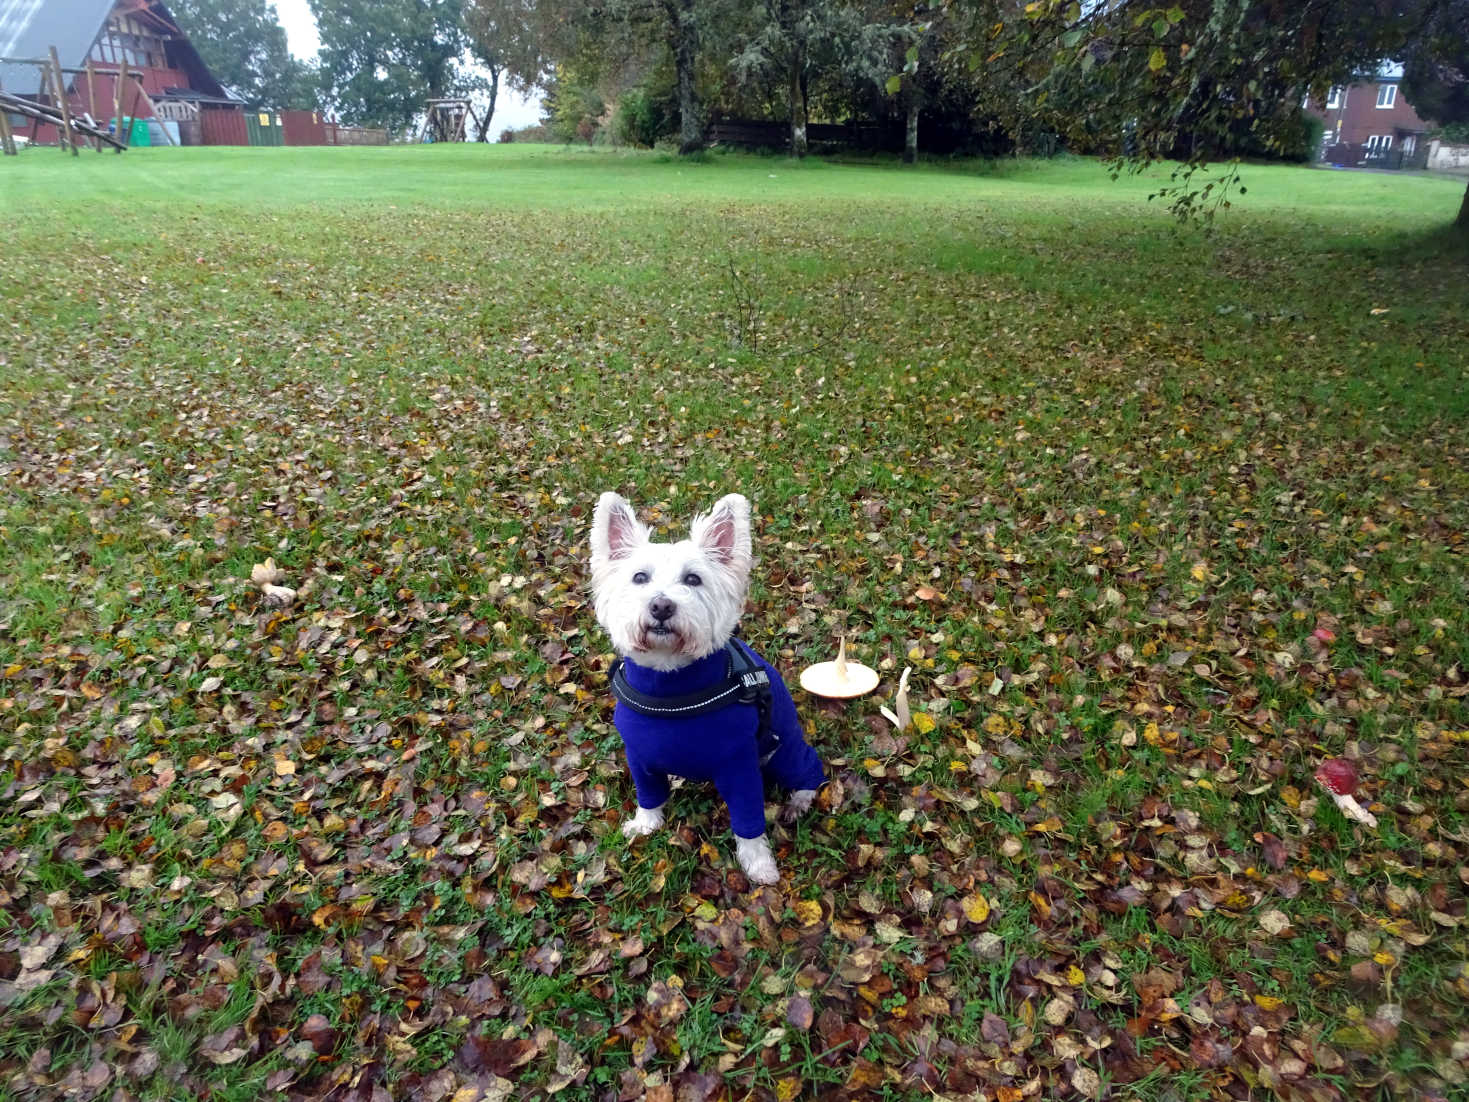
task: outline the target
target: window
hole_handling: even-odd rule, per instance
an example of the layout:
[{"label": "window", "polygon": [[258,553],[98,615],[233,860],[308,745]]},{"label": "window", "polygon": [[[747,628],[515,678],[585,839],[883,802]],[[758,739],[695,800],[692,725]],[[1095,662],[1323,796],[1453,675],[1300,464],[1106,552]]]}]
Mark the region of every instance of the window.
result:
[{"label": "window", "polygon": [[1334,85],[1329,90],[1325,106],[1329,109],[1335,109],[1342,106],[1344,98],[1344,86]]},{"label": "window", "polygon": [[1383,84],[1379,85],[1376,104],[1377,108],[1390,108],[1394,106],[1397,92],[1397,84]]}]

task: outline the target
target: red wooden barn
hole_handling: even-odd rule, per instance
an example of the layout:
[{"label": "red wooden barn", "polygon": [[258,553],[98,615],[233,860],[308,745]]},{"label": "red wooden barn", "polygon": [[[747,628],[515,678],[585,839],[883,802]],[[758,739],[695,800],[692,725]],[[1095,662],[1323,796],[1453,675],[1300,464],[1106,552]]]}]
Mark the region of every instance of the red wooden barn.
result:
[{"label": "red wooden barn", "polygon": [[[104,123],[114,115],[115,91],[124,60],[132,77],[123,87],[121,115],[176,123],[150,127],[160,139],[188,145],[247,145],[248,137],[242,102],[218,83],[161,0],[6,0],[0,3],[0,83],[6,91],[49,102],[42,89],[41,69],[23,62],[48,58],[50,47],[56,47],[63,70],[83,70],[90,59],[93,75],[90,81],[83,72],[66,72],[71,111],[89,114]],[[56,142],[55,129],[42,125],[34,131],[35,141]],[[17,133],[31,133],[29,120],[15,119]]]}]

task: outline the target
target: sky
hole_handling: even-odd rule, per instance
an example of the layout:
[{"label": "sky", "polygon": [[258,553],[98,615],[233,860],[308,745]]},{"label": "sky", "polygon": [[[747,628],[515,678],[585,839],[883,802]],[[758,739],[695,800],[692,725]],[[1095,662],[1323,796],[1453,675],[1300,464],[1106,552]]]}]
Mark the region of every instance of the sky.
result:
[{"label": "sky", "polygon": [[[293,55],[306,60],[315,59],[320,44],[313,15],[306,0],[274,0],[278,18],[285,31],[289,48]],[[497,136],[502,129],[517,128],[539,124],[541,117],[540,96],[527,99],[508,88],[502,81],[491,126],[491,134]]]}]

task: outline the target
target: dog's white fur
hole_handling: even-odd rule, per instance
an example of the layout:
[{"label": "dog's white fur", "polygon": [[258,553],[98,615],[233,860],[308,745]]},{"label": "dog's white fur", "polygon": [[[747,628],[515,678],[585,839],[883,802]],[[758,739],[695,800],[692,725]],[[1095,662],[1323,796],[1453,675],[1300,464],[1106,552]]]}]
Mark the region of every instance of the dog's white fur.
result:
[{"label": "dog's white fur", "polygon": [[[688,539],[670,545],[651,542],[649,529],[638,520],[631,505],[619,495],[608,491],[598,499],[591,536],[591,575],[595,615],[620,654],[645,667],[664,672],[677,670],[724,647],[743,609],[752,561],[749,502],[740,494],[721,497],[710,512],[695,519]],[[751,882],[767,884],[778,882],[779,873],[766,835],[748,839],[737,838],[736,857]],[[639,810],[621,828],[628,839],[653,833],[664,825],[663,807]],[[816,793],[813,789],[792,792],[787,811],[798,814],[808,809]],[[651,614],[651,601],[664,596],[676,606],[673,615],[660,622]],[[691,574],[698,575],[698,584],[689,584]]]}]

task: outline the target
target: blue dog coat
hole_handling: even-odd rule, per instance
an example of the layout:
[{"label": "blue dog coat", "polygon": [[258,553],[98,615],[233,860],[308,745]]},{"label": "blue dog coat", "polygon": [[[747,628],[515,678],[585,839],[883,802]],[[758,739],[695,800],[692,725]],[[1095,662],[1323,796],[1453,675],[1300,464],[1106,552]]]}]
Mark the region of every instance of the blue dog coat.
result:
[{"label": "blue dog coat", "polygon": [[[739,838],[754,838],[765,834],[764,781],[769,779],[790,790],[817,789],[825,782],[824,769],[816,752],[805,742],[793,699],[774,667],[741,643],[732,640],[768,675],[771,692],[770,728],[779,738],[779,744],[762,767],[756,740],[758,716],[755,704],[733,702],[715,712],[693,717],[654,717],[640,713],[619,700],[613,719],[622,738],[641,809],[657,809],[668,800],[670,775],[714,783],[729,809],[732,828]],[[711,654],[672,672],[655,671],[625,659],[622,666],[629,687],[650,697],[681,697],[724,684],[730,674],[730,659],[723,647]]]}]

